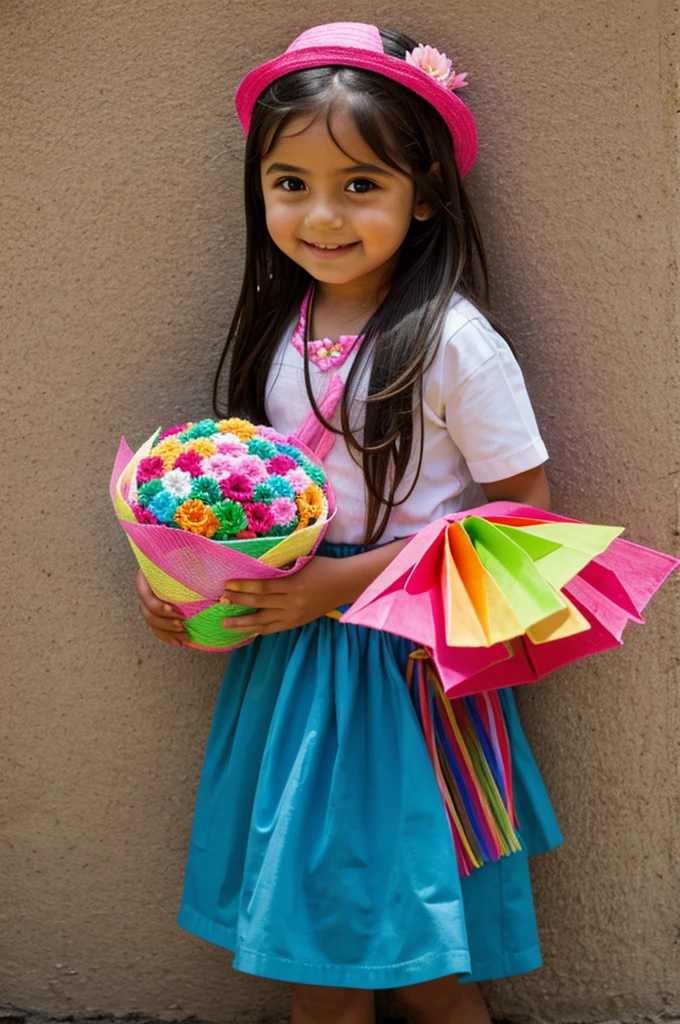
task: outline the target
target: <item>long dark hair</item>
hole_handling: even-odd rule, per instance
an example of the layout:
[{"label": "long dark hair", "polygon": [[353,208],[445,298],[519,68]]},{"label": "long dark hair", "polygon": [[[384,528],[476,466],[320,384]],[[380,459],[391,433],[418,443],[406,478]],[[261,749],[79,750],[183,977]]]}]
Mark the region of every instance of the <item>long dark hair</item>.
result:
[{"label": "long dark hair", "polygon": [[[305,381],[310,402],[321,422],[343,436],[352,455],[361,463],[368,493],[364,543],[373,544],[383,535],[392,509],[413,492],[422,460],[422,377],[440,342],[445,315],[454,290],[469,298],[484,312],[489,297],[486,261],[477,222],[456,166],[449,129],[432,105],[397,82],[362,69],[329,66],[298,71],[278,79],[263,92],[255,106],[247,142],[245,162],[246,258],[242,288],[214,383],[213,402],[217,416],[222,416],[218,400],[220,378],[227,356],[231,355],[227,399],[228,413],[266,424],[265,389],[272,360],[284,332],[295,317],[312,278],[273,244],[267,231],[260,175],[260,163],[275,146],[286,125],[295,117],[323,112],[332,138],[331,107],[339,92],[362,137],[384,163],[399,170],[406,163],[422,198],[431,204],[436,213],[427,221],[412,220],[389,292],[365,326],[364,339],[348,375],[340,410],[341,428],[336,430],[320,413],[312,391],[307,355],[305,351]],[[350,427],[350,408],[367,359],[372,361],[362,436]],[[384,53],[402,58],[418,44],[405,35],[381,28]],[[395,497],[411,460],[415,440],[419,448],[417,470],[407,495]],[[429,174],[434,163],[439,163],[439,175]]]}]

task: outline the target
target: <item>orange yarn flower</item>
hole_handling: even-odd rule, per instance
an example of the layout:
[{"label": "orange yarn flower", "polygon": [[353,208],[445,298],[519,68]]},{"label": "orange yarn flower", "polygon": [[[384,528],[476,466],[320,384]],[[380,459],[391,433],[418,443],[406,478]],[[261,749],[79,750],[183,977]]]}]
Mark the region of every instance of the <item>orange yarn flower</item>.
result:
[{"label": "orange yarn flower", "polygon": [[198,499],[188,499],[179,506],[175,512],[174,517],[175,522],[184,530],[211,538],[221,525],[217,517],[211,508]]},{"label": "orange yarn flower", "polygon": [[222,433],[232,433],[240,440],[245,442],[255,437],[257,431],[255,426],[251,423],[245,420],[235,417],[223,420],[217,422],[217,429]]},{"label": "orange yarn flower", "polygon": [[[319,519],[326,507],[326,500],[322,490],[317,484],[310,483],[307,488],[296,497],[296,503],[298,507],[300,518],[300,525],[304,522],[304,526],[308,525],[310,521],[315,521]],[[297,528],[303,528],[301,525]]]},{"label": "orange yarn flower", "polygon": [[194,451],[202,458],[209,457],[217,453],[217,447],[206,437],[198,437],[184,443],[183,447],[183,451]]},{"label": "orange yarn flower", "polygon": [[164,473],[173,469],[176,458],[183,452],[183,445],[173,437],[168,437],[151,449],[150,455],[159,457],[163,459]]},{"label": "orange yarn flower", "polygon": [[294,533],[304,529],[309,525],[309,516],[307,515],[300,514],[298,523],[293,531]]}]

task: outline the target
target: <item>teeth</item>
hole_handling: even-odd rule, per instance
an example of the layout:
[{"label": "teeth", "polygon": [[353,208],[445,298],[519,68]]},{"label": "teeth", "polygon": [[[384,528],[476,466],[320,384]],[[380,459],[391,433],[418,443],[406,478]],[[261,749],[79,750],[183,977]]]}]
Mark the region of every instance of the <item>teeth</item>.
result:
[{"label": "teeth", "polygon": [[333,244],[307,243],[312,245],[316,248],[327,250],[336,250],[342,248],[347,248],[356,243]]}]

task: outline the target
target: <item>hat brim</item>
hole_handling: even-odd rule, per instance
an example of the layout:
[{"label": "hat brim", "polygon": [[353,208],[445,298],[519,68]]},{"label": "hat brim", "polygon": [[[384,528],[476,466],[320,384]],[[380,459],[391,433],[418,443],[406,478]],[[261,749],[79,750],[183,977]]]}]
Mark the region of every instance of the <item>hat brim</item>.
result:
[{"label": "hat brim", "polygon": [[315,67],[344,65],[368,70],[398,82],[423,98],[435,108],[445,121],[452,137],[455,158],[461,177],[468,173],[475,161],[478,147],[478,138],[475,120],[469,109],[456,95],[425,72],[401,59],[384,54],[351,47],[335,46],[322,46],[291,51],[269,61],[250,71],[241,82],[235,95],[235,106],[245,134],[249,132],[253,109],[259,96],[271,83],[284,76],[300,70]]}]

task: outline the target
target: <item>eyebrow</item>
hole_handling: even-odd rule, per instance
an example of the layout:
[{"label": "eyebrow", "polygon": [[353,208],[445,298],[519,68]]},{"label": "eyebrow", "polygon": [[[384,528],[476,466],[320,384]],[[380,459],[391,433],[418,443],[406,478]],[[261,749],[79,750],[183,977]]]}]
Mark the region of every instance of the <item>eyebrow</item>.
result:
[{"label": "eyebrow", "polygon": [[[337,174],[345,174],[361,172],[387,176],[392,176],[390,172],[376,165],[368,163],[362,163],[339,169]],[[306,169],[283,163],[275,162],[267,169],[266,174],[280,172],[297,173],[310,175],[312,172]]]}]

